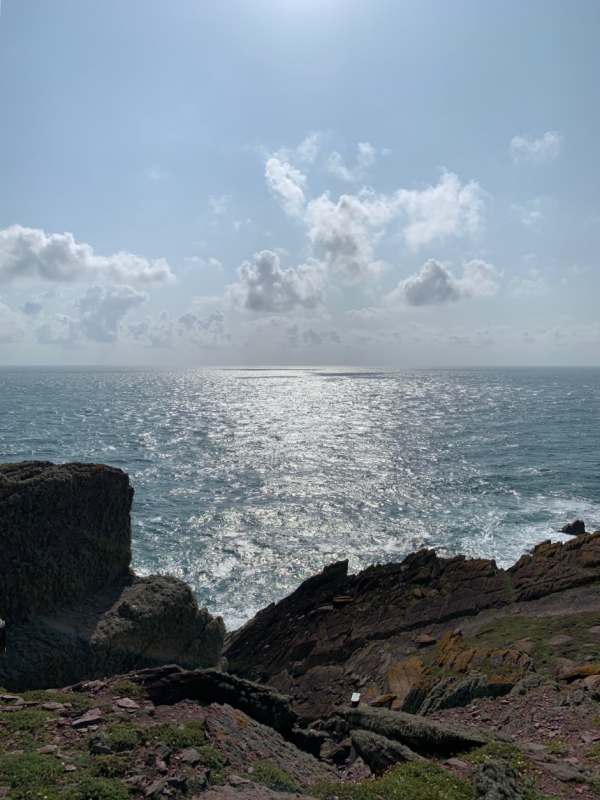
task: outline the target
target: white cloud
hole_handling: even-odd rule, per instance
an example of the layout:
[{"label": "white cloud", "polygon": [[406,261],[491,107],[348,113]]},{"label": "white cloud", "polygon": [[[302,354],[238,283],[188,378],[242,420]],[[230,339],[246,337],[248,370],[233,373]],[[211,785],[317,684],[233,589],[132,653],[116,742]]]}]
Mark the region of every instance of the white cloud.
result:
[{"label": "white cloud", "polygon": [[551,161],[557,158],[561,150],[563,138],[561,134],[556,131],[547,131],[541,136],[537,138],[525,135],[517,135],[512,138],[510,144],[510,153],[514,162],[520,162],[525,161],[539,163]]},{"label": "white cloud", "polygon": [[163,283],[172,280],[174,276],[168,263],[163,259],[151,260],[126,252],[118,252],[109,256],[97,255],[89,244],[77,242],[71,233],[47,234],[42,230],[15,225],[0,231],[0,282],[26,279],[59,282],[71,282],[79,280],[102,279],[119,283],[125,282],[142,284]]},{"label": "white cloud", "polygon": [[231,199],[231,196],[227,194],[222,194],[224,195],[216,196],[210,195],[208,199],[208,204],[211,211],[215,216],[220,216],[226,213],[229,207]]},{"label": "white cloud", "polygon": [[311,132],[295,147],[282,147],[272,155],[279,160],[285,162],[294,163],[301,162],[307,164],[313,164],[319,154],[323,138],[323,134],[319,132]]},{"label": "white cloud", "polygon": [[279,254],[271,250],[264,250],[255,254],[252,261],[246,261],[238,268],[238,281],[228,287],[227,294],[232,305],[252,311],[275,312],[286,312],[299,307],[314,308],[322,302],[324,279],[322,267],[315,263],[306,263],[294,268],[282,269]]},{"label": "white cloud", "polygon": [[205,317],[202,317],[192,312],[189,312],[179,317],[177,321],[179,326],[179,335],[184,336],[197,346],[204,348],[215,348],[229,342],[231,337],[227,330],[223,311],[217,310]]},{"label": "white cloud", "polygon": [[416,250],[438,239],[443,240],[450,236],[475,235],[481,230],[485,193],[475,180],[462,185],[458,175],[445,171],[436,185],[420,190],[411,190],[401,189],[396,193],[395,202],[407,215],[408,223],[404,229],[405,240],[411,249]]},{"label": "white cloud", "polygon": [[354,166],[348,166],[339,152],[333,151],[330,155],[327,161],[327,169],[331,174],[340,179],[349,182],[354,182],[362,179],[367,171],[374,163],[376,159],[377,153],[376,149],[368,142],[360,142],[357,146],[357,154]]},{"label": "white cloud", "polygon": [[185,263],[195,267],[195,268],[208,270],[221,271],[223,266],[221,261],[214,257],[203,258],[199,256],[184,257]]},{"label": "white cloud", "polygon": [[513,204],[511,207],[512,211],[517,215],[522,224],[528,227],[533,227],[543,220],[544,215],[542,209],[542,198],[534,198],[534,199],[525,204]]},{"label": "white cloud", "polygon": [[24,335],[24,331],[19,316],[5,304],[0,302],[0,345],[15,343],[21,341]]},{"label": "white cloud", "polygon": [[265,175],[268,185],[281,202],[286,213],[294,217],[301,217],[304,210],[305,200],[304,187],[306,183],[306,176],[300,171],[287,162],[273,156],[267,160],[265,168]]},{"label": "white cloud", "polygon": [[498,290],[499,273],[492,265],[480,260],[469,261],[463,267],[462,277],[457,278],[446,265],[434,259],[429,259],[418,273],[400,282],[396,288],[387,295],[386,301],[392,305],[403,303],[412,306],[440,305],[473,297],[492,297]]},{"label": "white cloud", "polygon": [[547,283],[541,271],[537,268],[531,268],[526,274],[512,279],[510,285],[513,294],[518,297],[531,297],[540,295],[547,291],[548,287]]},{"label": "white cloud", "polygon": [[66,347],[71,347],[75,345],[79,342],[81,336],[78,321],[66,315],[58,314],[46,320],[36,328],[35,332],[37,340],[40,344],[49,345],[56,345]]},{"label": "white cloud", "polygon": [[79,325],[84,336],[92,341],[111,343],[117,340],[121,322],[128,313],[145,302],[146,295],[128,286],[118,286],[112,287],[94,286],[89,288],[78,304],[80,314],[79,319]]}]

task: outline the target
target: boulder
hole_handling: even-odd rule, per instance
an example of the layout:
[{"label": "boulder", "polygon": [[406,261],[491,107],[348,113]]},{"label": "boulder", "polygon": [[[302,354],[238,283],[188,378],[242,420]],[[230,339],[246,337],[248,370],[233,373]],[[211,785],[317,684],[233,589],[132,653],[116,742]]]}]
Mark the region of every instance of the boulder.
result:
[{"label": "boulder", "polygon": [[584,520],[577,519],[572,522],[565,525],[561,528],[561,532],[567,534],[575,536],[585,534],[586,530]]},{"label": "boulder", "polygon": [[345,717],[351,728],[369,731],[407,746],[412,750],[423,755],[450,756],[484,745],[489,741],[489,735],[474,728],[464,729],[460,726],[448,725],[433,721],[417,715],[383,709],[360,706],[355,709],[346,709]]},{"label": "boulder", "polygon": [[516,771],[506,762],[502,760],[494,760],[482,764],[478,767],[474,776],[474,790],[476,800],[525,800],[526,796],[518,778]]},{"label": "boulder", "polygon": [[370,731],[360,730],[354,730],[351,734],[351,741],[357,753],[374,773],[378,774],[385,771],[396,763],[411,761],[425,760],[408,747],[402,744]]}]

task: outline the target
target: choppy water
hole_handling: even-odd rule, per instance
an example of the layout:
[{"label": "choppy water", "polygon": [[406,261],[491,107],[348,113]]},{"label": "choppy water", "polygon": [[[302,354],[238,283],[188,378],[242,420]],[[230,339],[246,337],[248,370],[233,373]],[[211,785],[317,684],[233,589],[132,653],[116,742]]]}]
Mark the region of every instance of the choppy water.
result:
[{"label": "choppy water", "polygon": [[234,627],[332,560],[349,557],[353,570],[374,562],[396,560],[417,547],[432,546],[447,554],[460,552],[495,557],[503,566],[577,514],[600,527],[600,370],[536,369],[385,371],[334,369],[231,370],[0,369],[0,461],[31,459],[101,461],[127,469],[134,485],[134,560],[139,573],[170,572],[192,584],[201,602],[222,615]]}]

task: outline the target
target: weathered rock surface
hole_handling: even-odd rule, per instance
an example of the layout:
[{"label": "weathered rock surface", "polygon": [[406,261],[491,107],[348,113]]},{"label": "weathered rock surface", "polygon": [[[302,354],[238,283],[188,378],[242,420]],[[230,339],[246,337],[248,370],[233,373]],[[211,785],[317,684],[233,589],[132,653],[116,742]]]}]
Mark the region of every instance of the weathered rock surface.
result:
[{"label": "weathered rock surface", "polygon": [[351,742],[357,753],[375,774],[381,773],[397,763],[412,761],[423,760],[423,758],[406,746],[371,731],[359,730],[353,730],[351,736]]},{"label": "weathered rock surface", "polygon": [[477,771],[474,780],[475,800],[525,800],[525,796],[520,785],[517,774],[513,768],[504,761],[491,761],[481,765]]},{"label": "weathered rock surface", "polygon": [[[508,570],[499,569],[493,561],[460,557],[445,559],[426,549],[410,555],[402,563],[371,567],[356,575],[348,575],[347,562],[335,563],[301,585],[293,594],[259,612],[254,619],[228,637],[225,653],[230,671],[253,680],[266,682],[291,696],[294,707],[304,722],[324,716],[349,701],[351,692],[360,691],[364,703],[392,693],[391,707],[418,712],[432,686],[430,669],[422,660],[439,651],[445,634],[473,619],[494,613],[527,613],[527,605],[551,595],[600,582],[600,533],[577,537],[565,543],[543,542]],[[445,664],[441,678],[451,677],[464,685],[446,685],[440,703],[464,702],[471,696],[497,696],[509,691],[531,668],[532,661],[524,649],[510,647],[482,650],[465,647],[454,665]],[[472,672],[486,675],[482,678],[464,683]],[[427,635],[427,647],[421,644],[420,634]],[[343,596],[343,604],[334,600]]]},{"label": "weathered rock surface", "polygon": [[469,729],[454,725],[449,726],[415,715],[382,709],[360,706],[346,710],[344,715],[351,729],[362,729],[403,744],[415,752],[425,755],[450,756],[484,745],[489,741],[489,735],[473,728]]},{"label": "weathered rock surface", "polygon": [[0,465],[0,550],[2,557],[0,588],[0,615],[9,625],[86,597],[90,594],[128,575],[131,559],[130,513],[133,491],[127,475],[121,470],[94,464],[54,465],[48,462],[25,462],[17,464]]},{"label": "weathered rock surface", "polygon": [[106,466],[77,464],[53,465],[42,461],[0,466],[0,550],[4,556],[0,565],[0,616],[6,619],[6,652],[0,644],[0,684],[14,690],[63,685],[158,664],[177,662],[189,667],[209,667],[219,663],[225,631],[222,619],[213,617],[204,609],[199,609],[191,589],[177,578],[161,576],[137,577],[130,572],[131,550],[130,510],[133,493],[126,473]]}]

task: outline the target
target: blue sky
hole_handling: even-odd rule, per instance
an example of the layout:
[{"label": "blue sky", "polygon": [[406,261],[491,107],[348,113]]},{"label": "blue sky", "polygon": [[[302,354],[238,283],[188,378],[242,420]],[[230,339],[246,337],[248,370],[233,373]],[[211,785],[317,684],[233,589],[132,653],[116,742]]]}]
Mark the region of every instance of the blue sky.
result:
[{"label": "blue sky", "polygon": [[0,21],[0,364],[386,364],[398,366],[477,364],[600,364],[598,253],[600,249],[599,142],[600,5],[594,1],[565,2],[348,0],[162,0],[3,0]]}]

